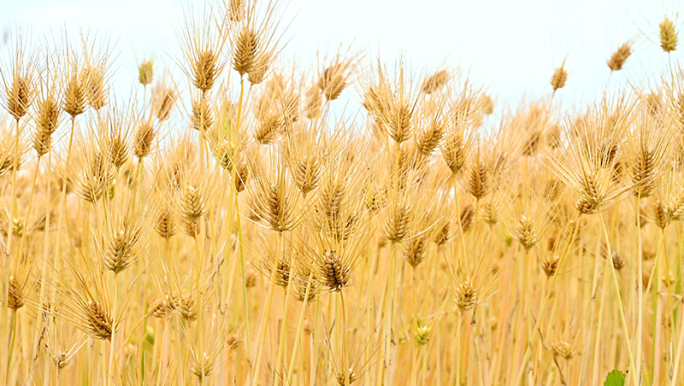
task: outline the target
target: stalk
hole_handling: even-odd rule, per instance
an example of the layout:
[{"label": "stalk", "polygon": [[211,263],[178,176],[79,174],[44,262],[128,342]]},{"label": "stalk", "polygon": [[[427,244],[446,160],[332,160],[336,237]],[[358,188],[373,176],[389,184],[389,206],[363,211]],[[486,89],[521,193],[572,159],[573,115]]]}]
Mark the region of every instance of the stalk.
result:
[{"label": "stalk", "polygon": [[[371,355],[370,352],[370,344],[372,342],[374,330],[372,327],[371,298],[372,280],[371,282],[372,270],[372,260],[371,245],[374,238],[371,236],[370,240],[367,246],[367,272],[366,293],[365,300],[367,341],[369,344],[366,345],[365,352],[365,363],[369,363]],[[371,384],[371,376],[370,371],[366,371],[364,375],[364,384],[369,385]],[[370,229],[372,218],[372,214],[369,212],[367,216],[368,229]]]},{"label": "stalk", "polygon": [[[636,366],[641,363],[641,356],[643,320],[643,288],[642,277],[643,271],[642,260],[642,243],[640,215],[640,200],[641,196],[640,191],[635,200],[636,224],[637,240],[638,244],[637,255],[637,276],[636,280],[637,302],[637,306],[636,310],[637,314],[637,326],[635,347],[636,357],[634,362],[631,366],[635,367],[631,370],[636,370]],[[637,375],[634,372],[635,383],[637,379]],[[625,327],[625,333],[627,334],[626,325]]]},{"label": "stalk", "polygon": [[418,361],[418,350],[416,346],[419,344],[415,343],[411,345],[412,349],[412,353],[410,380],[410,386],[416,386],[417,384],[417,373],[416,369]]},{"label": "stalk", "polygon": [[539,314],[537,315],[536,322],[532,331],[533,333],[529,335],[525,351],[518,375],[516,377],[515,386],[520,386],[524,375],[527,362],[530,358],[531,352],[531,348],[535,341],[537,334],[534,334],[538,329],[552,289],[559,271],[570,247],[574,240],[575,234],[577,232],[579,221],[581,217],[581,212],[574,221],[574,225],[570,240],[567,243],[559,260],[557,268],[549,283],[548,289],[544,295]]},{"label": "stalk", "polygon": [[638,385],[639,383],[637,374],[635,368],[635,364],[631,349],[631,346],[622,304],[617,278],[614,266],[612,263],[612,253],[608,234],[602,214],[601,210],[599,208],[598,212],[602,227],[607,240],[608,258],[606,259],[607,269],[609,266],[612,276],[617,298],[620,317],[624,331],[627,348],[630,364],[630,372],[632,375],[634,381],[634,385]]},{"label": "stalk", "polygon": [[[16,198],[16,176],[18,167],[19,145],[20,119],[15,119],[16,125],[16,131],[14,147],[12,177],[12,199],[8,222],[7,253],[5,257],[5,262],[4,267],[9,267],[9,264],[12,253],[12,241],[13,243],[12,227],[13,221],[16,216],[17,199]],[[2,304],[7,304],[7,294],[9,286],[9,270],[3,269],[2,293],[0,297]],[[3,306],[0,322],[1,327],[6,319],[6,311]],[[9,372],[9,358],[8,359],[8,367],[7,371]],[[11,335],[12,326],[10,326],[10,333]],[[9,377],[9,373],[6,376]],[[8,383],[9,379],[6,380]]]},{"label": "stalk", "polygon": [[300,313],[296,335],[293,348],[290,362],[287,374],[287,385],[292,385],[292,381],[294,369],[295,361],[297,357],[299,345],[303,328],[308,301],[310,293],[311,282],[313,278],[313,273],[310,273],[308,277],[307,285],[305,293],[305,296]]},{"label": "stalk", "polygon": [[[597,260],[600,253],[601,239],[597,239],[594,257],[594,269],[591,287],[589,295],[590,299],[587,307],[591,309],[587,330],[587,333],[584,345],[584,352],[589,352],[592,339],[592,332],[596,311],[595,303],[598,289],[598,282],[600,274],[600,266]],[[579,379],[580,382],[586,383],[587,371],[589,363],[589,355],[583,355]],[[597,369],[596,369],[598,358],[595,356],[593,380],[595,383],[598,376],[596,373]],[[605,279],[602,283],[602,295],[605,291]],[[602,302],[598,308],[602,308]]]},{"label": "stalk", "polygon": [[456,345],[456,354],[454,358],[455,364],[455,385],[461,386],[460,378],[461,374],[461,360],[462,336],[462,332],[464,319],[464,315],[460,314],[457,319],[457,323],[456,340],[455,339]]},{"label": "stalk", "polygon": [[[249,311],[246,281],[246,274],[242,232],[241,221],[241,216],[239,212],[239,204],[237,191],[235,191],[235,211],[237,219],[238,245],[240,256],[240,260],[242,280],[242,292],[243,296],[245,325],[246,343],[247,355],[248,363],[251,356],[251,339],[249,319]],[[233,190],[235,188],[233,183]]]},{"label": "stalk", "polygon": [[[46,204],[46,219],[43,252],[43,261],[41,267],[41,278],[46,281],[46,271],[48,263],[48,254],[50,239],[50,206]],[[43,328],[47,331],[49,327],[49,314],[42,311],[45,303],[46,289],[46,284],[44,283],[41,287],[39,298],[39,302],[44,319]],[[47,202],[50,202],[51,168],[52,153],[50,152],[48,155],[47,181],[46,198]],[[42,330],[39,330],[37,326],[34,341],[32,357],[34,367],[38,357],[38,346]],[[48,360],[44,360],[44,377],[49,380],[50,368],[50,364]],[[31,376],[28,381],[30,385],[32,381],[32,376],[34,372],[34,368],[30,370]]]},{"label": "stalk", "polygon": [[382,368],[382,375],[378,380],[378,382],[384,382],[384,378],[385,368],[389,368],[391,357],[390,353],[391,349],[391,339],[393,320],[394,284],[396,251],[397,245],[393,242],[390,247],[389,270],[387,280],[387,295],[386,293],[387,300],[385,314],[384,339],[384,353],[385,357],[384,361],[385,365]]},{"label": "stalk", "polygon": [[[280,334],[277,352],[276,361],[274,365],[273,374],[273,381],[275,386],[276,383],[278,372],[281,366],[281,362],[284,350],[287,342],[286,338],[287,334],[287,324],[288,318],[289,302],[291,297],[292,279],[294,275],[293,271],[288,277],[287,288],[285,292],[285,302],[283,308],[283,315],[281,325]],[[277,271],[277,266],[273,269]]]},{"label": "stalk", "polygon": [[118,320],[117,319],[118,293],[118,273],[114,272],[113,282],[114,286],[114,296],[112,314],[112,319],[113,323],[112,328],[110,344],[110,353],[108,375],[109,373],[107,384],[115,385],[116,383],[114,376],[114,365],[116,353],[116,333]]},{"label": "stalk", "polygon": [[[244,255],[242,237],[242,230],[239,209],[238,193],[233,182],[231,188],[235,195],[234,199],[235,203],[234,207],[237,218],[238,232],[238,237],[241,269],[244,310],[247,357],[251,367],[250,359],[252,354],[251,349],[251,338],[249,320],[249,311],[246,284]],[[240,92],[238,106],[238,111],[236,123],[236,131],[240,129],[243,104],[244,86],[244,79],[241,75],[240,80]],[[237,172],[234,170],[233,179],[237,178]],[[247,97],[249,98],[249,92]]]},{"label": "stalk", "polygon": [[[39,157],[37,161],[33,176],[32,183],[31,192],[29,198],[29,202],[26,215],[24,218],[25,226],[25,232],[27,232],[28,220],[30,216],[32,207],[33,199],[35,191],[35,187],[39,170],[42,157]],[[23,259],[21,258],[26,238],[24,234],[20,238],[19,250],[17,255],[19,259]]]},{"label": "stalk", "polygon": [[168,330],[170,321],[164,320],[164,327],[162,335],[162,349],[161,347],[162,354],[162,358],[160,368],[158,372],[157,383],[155,384],[160,385],[164,384],[166,377],[166,373],[168,365],[169,346],[170,340],[170,335]]},{"label": "stalk", "polygon": [[[203,330],[203,298],[201,288],[201,272],[204,265],[203,262],[203,249],[200,244],[201,242],[195,235],[196,259],[196,264],[197,276],[196,280],[197,290],[197,311],[198,317],[197,324],[199,341],[198,350],[200,357],[200,359],[204,351]],[[200,380],[200,384],[204,386],[205,382],[204,360],[200,360],[201,371]],[[204,228],[202,220],[200,223],[200,239],[203,235],[202,231]]]},{"label": "stalk", "polygon": [[656,385],[660,366],[660,361],[657,360],[657,354],[660,350],[660,345],[659,341],[661,317],[659,311],[659,305],[660,301],[659,297],[661,280],[659,279],[660,265],[659,263],[662,250],[665,246],[664,243],[665,229],[661,229],[658,245],[656,252],[655,263],[652,269],[653,274],[651,274],[645,292],[649,293],[653,285],[654,279],[656,283],[654,290],[653,319],[654,324],[653,325],[654,332],[653,339],[653,353],[652,361],[653,379],[651,384]]},{"label": "stalk", "polygon": [[[259,383],[259,375],[261,367],[261,361],[263,353],[264,341],[268,319],[269,317],[273,298],[275,283],[275,278],[277,270],[273,268],[270,280],[266,306],[262,315],[258,337],[258,348],[253,379],[257,386]],[[278,240],[280,253],[276,256],[275,267],[279,266],[280,259],[283,252],[283,236],[282,232],[278,232]]]},{"label": "stalk", "polygon": [[[600,301],[599,302],[599,311],[596,334],[596,339],[594,351],[594,359],[593,380],[596,385],[599,381],[600,363],[600,348],[602,323],[604,310],[604,302],[607,289],[608,278],[607,273],[608,269],[608,264],[612,264],[612,257],[608,256],[606,259],[606,265],[603,272],[604,277],[603,277]],[[616,295],[619,296],[619,293]]]},{"label": "stalk", "polygon": [[[47,175],[46,202],[47,202],[45,214],[46,218],[45,227],[43,251],[43,261],[41,265],[40,278],[44,281],[47,265],[48,253],[50,237],[50,204],[51,166],[51,152],[48,152],[48,158]],[[37,316],[33,343],[31,361],[32,359],[31,369],[29,372],[28,384],[32,383],[34,370],[38,356],[38,347],[40,335],[44,328],[47,328],[48,321],[48,317],[46,317],[44,323],[38,323],[38,318]],[[39,300],[39,305],[42,314],[42,309],[45,299],[45,291],[46,285],[44,282],[40,289]]]},{"label": "stalk", "polygon": [[350,386],[350,372],[347,354],[348,350],[347,345],[347,320],[345,308],[344,297],[342,291],[339,291],[339,295],[341,308],[341,323],[339,323],[339,332],[341,336],[342,344],[342,362],[344,378],[344,386]]},{"label": "stalk", "polygon": [[674,359],[674,367],[672,371],[672,375],[670,385],[678,385],[677,380],[678,382],[679,371],[681,364],[682,352],[684,345],[684,318],[679,317],[679,333],[677,342],[676,353]]},{"label": "stalk", "polygon": [[466,245],[464,237],[463,228],[461,222],[461,216],[459,204],[459,197],[456,177],[454,174],[453,179],[453,184],[456,206],[456,222],[458,223],[459,229],[460,242],[462,247],[462,252],[463,254],[461,259],[459,259],[459,269],[464,269],[463,264],[465,264],[465,260],[467,256]]},{"label": "stalk", "polygon": [[7,350],[8,355],[7,359],[6,378],[6,384],[10,385],[10,378],[12,371],[12,366],[13,352],[15,343],[16,335],[16,316],[17,310],[10,310],[10,317],[9,332]]},{"label": "stalk", "polygon": [[313,342],[312,353],[312,359],[310,380],[310,384],[316,384],[317,380],[318,368],[318,357],[319,347],[318,345],[320,332],[319,329],[320,303],[320,299],[316,299],[316,309],[315,314]]},{"label": "stalk", "polygon": [[[14,148],[14,153],[12,177],[12,203],[10,213],[10,217],[8,223],[10,228],[13,221],[16,216],[17,207],[16,184],[16,176],[18,168],[19,147],[20,127],[20,120],[16,118],[16,132]],[[12,237],[8,237],[7,244],[7,250],[11,252],[12,242]],[[7,285],[7,278],[5,278],[5,285]],[[9,231],[7,235],[11,234]]]}]

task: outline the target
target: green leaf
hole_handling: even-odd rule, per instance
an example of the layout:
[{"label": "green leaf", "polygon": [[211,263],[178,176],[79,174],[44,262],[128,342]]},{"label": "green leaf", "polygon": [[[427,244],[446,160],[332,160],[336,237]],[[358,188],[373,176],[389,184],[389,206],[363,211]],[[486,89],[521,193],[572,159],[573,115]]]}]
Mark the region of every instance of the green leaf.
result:
[{"label": "green leaf", "polygon": [[604,383],[604,386],[624,386],[625,382],[625,374],[618,370],[613,370],[608,374]]}]

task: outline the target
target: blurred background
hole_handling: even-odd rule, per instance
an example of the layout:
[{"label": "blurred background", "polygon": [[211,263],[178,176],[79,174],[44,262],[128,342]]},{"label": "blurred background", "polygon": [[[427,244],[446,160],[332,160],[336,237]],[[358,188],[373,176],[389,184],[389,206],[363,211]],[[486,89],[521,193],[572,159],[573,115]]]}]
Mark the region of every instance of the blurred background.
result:
[{"label": "blurred background", "polygon": [[[324,56],[334,54],[341,46],[365,52],[364,65],[379,55],[386,64],[403,57],[416,73],[428,73],[441,68],[461,68],[477,83],[484,85],[497,102],[497,109],[514,108],[519,102],[551,95],[549,81],[555,68],[565,61],[569,74],[567,84],[556,96],[564,109],[579,108],[601,96],[610,81],[610,89],[637,84],[641,86],[652,84],[683,58],[682,47],[668,58],[658,45],[658,25],[666,15],[681,29],[684,19],[676,16],[681,7],[675,2],[620,0],[506,0],[458,1],[432,0],[415,1],[397,0],[281,0],[280,5],[282,43],[286,43],[280,59],[285,62],[297,61],[298,66],[315,68]],[[178,61],[181,56],[176,32],[183,23],[182,12],[184,7],[203,7],[204,1],[154,0],[4,0],[0,16],[0,29],[4,37],[18,25],[30,32],[33,41],[46,37],[78,39],[79,31],[95,31],[115,43],[117,58],[114,67],[118,88],[133,89],[137,80],[137,63],[150,56],[155,59],[155,70],[163,68],[179,75]],[[623,70],[611,75],[605,61],[619,46],[628,41],[633,41],[633,53]]]}]

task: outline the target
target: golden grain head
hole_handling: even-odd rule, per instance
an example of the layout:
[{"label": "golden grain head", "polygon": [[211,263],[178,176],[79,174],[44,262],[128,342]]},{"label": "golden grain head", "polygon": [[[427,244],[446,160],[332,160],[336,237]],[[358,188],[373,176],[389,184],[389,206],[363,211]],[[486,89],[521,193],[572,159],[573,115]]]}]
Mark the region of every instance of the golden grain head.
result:
[{"label": "golden grain head", "polygon": [[406,204],[401,204],[393,205],[391,203],[387,210],[387,215],[382,230],[386,239],[393,243],[397,243],[402,242],[409,233],[412,221],[412,208]]},{"label": "golden grain head", "polygon": [[644,198],[651,195],[655,186],[655,181],[658,175],[656,169],[657,165],[656,152],[650,149],[641,148],[633,159],[630,168],[630,175],[633,183],[632,194]]},{"label": "golden grain head", "polygon": [[6,94],[7,102],[7,109],[14,119],[18,120],[26,115],[33,101],[35,91],[32,83],[32,79],[28,76],[15,76]]},{"label": "golden grain head", "polygon": [[475,308],[479,301],[477,288],[475,286],[472,282],[466,279],[456,284],[456,304],[460,312],[464,313]]},{"label": "golden grain head", "polygon": [[222,141],[217,139],[211,146],[212,154],[218,165],[223,169],[227,171],[231,171],[233,166],[233,159],[235,151],[235,146],[227,139],[223,139]]},{"label": "golden grain head", "polygon": [[548,254],[543,257],[541,263],[542,269],[548,278],[554,276],[557,271],[558,266],[560,261],[560,256],[552,254]]},{"label": "golden grain head", "polygon": [[274,58],[274,53],[267,51],[262,51],[258,53],[250,71],[248,73],[248,80],[251,85],[257,85],[262,83],[266,79],[272,62]]},{"label": "golden grain head", "polygon": [[429,338],[431,330],[429,326],[421,326],[416,329],[415,336],[416,341],[418,345],[423,346],[427,345],[428,344],[430,340]]},{"label": "golden grain head", "polygon": [[481,199],[489,193],[491,188],[491,182],[489,169],[486,163],[480,161],[470,169],[468,183],[466,188],[469,193],[478,200]]},{"label": "golden grain head", "polygon": [[518,240],[525,250],[528,251],[539,241],[537,231],[534,224],[535,224],[534,220],[530,217],[526,215],[522,215],[516,224],[515,233],[514,237]]},{"label": "golden grain head", "polygon": [[246,164],[247,163],[242,162],[238,162],[235,167],[236,173],[234,181],[235,188],[238,193],[243,192],[249,179],[249,169]]},{"label": "golden grain head", "polygon": [[173,310],[172,306],[163,298],[158,298],[153,301],[149,306],[149,313],[156,318],[160,318],[163,319],[168,318],[170,314]]},{"label": "golden grain head", "polygon": [[678,41],[678,33],[675,28],[674,22],[667,17],[659,24],[660,40],[660,45],[664,52],[669,53],[676,50]]},{"label": "golden grain head", "polygon": [[205,132],[209,130],[214,123],[214,114],[213,110],[206,98],[203,98],[198,99],[194,99],[192,103],[192,107],[191,126],[192,128],[201,132]]},{"label": "golden grain head", "polygon": [[34,149],[40,157],[48,153],[52,147],[52,141],[53,135],[59,125],[61,109],[58,102],[52,93],[45,98],[41,99],[37,102],[38,110],[35,120],[35,129],[32,140]]},{"label": "golden grain head", "polygon": [[448,219],[444,219],[438,224],[433,241],[436,245],[441,246],[448,242],[452,237],[452,222]]},{"label": "golden grain head", "polygon": [[351,270],[347,264],[337,252],[332,250],[324,252],[319,261],[319,274],[318,276],[321,284],[327,287],[330,291],[337,292],[341,291],[348,283],[350,278]]},{"label": "golden grain head", "polygon": [[623,269],[626,265],[626,262],[622,257],[618,251],[613,251],[612,256],[612,262],[615,269],[615,270],[619,271]]},{"label": "golden grain head", "polygon": [[315,154],[311,156],[303,156],[297,161],[292,169],[292,177],[295,184],[299,189],[303,195],[306,195],[314,190],[318,185],[321,169],[321,161],[318,156]]},{"label": "golden grain head", "polygon": [[150,85],[153,81],[153,77],[154,73],[153,68],[153,61],[149,60],[143,60],[138,67],[138,82],[144,86]]},{"label": "golden grain head", "polygon": [[121,168],[128,160],[130,153],[130,147],[126,138],[123,137],[120,132],[118,133],[113,133],[107,140],[107,145],[109,149],[109,159],[111,163],[117,170]]},{"label": "golden grain head", "polygon": [[659,200],[654,200],[651,207],[652,211],[653,220],[655,225],[664,230],[670,222],[670,217],[668,216],[667,209],[663,203]]},{"label": "golden grain head", "polygon": [[174,306],[174,310],[180,315],[182,319],[188,322],[188,323],[196,321],[198,317],[197,300],[193,293],[188,292],[179,297],[176,298],[176,302]]},{"label": "golden grain head", "polygon": [[153,123],[148,121],[149,122],[143,122],[139,124],[134,136],[133,141],[133,152],[136,157],[141,160],[149,155],[152,150],[154,145],[154,141],[156,134],[155,128]]},{"label": "golden grain head", "polygon": [[400,100],[392,109],[390,118],[387,124],[389,136],[398,143],[401,143],[410,139],[413,132],[413,111],[410,105]]},{"label": "golden grain head", "polygon": [[104,253],[104,264],[106,268],[117,274],[124,270],[133,262],[137,259],[139,251],[140,245],[144,237],[142,225],[132,220],[128,217],[124,217],[116,227],[112,233]]},{"label": "golden grain head", "polygon": [[23,285],[21,283],[15,276],[10,276],[8,280],[7,305],[8,308],[14,311],[16,311],[24,306],[25,302],[24,291]]},{"label": "golden grain head", "polygon": [[275,284],[281,287],[286,288],[290,282],[291,272],[291,265],[286,259],[282,258],[278,262],[277,267],[273,268],[276,270],[275,275]]},{"label": "golden grain head", "polygon": [[174,88],[168,87],[162,85],[153,89],[152,101],[153,99],[152,106],[155,117],[161,122],[168,120],[179,96]]},{"label": "golden grain head", "polygon": [[466,141],[462,133],[454,131],[449,131],[445,136],[441,147],[442,157],[446,163],[450,171],[455,175],[465,166],[467,146]]},{"label": "golden grain head", "polygon": [[85,84],[86,96],[89,106],[95,110],[98,111],[104,107],[107,103],[108,98],[107,91],[108,91],[105,85],[105,75],[103,70],[97,66],[88,66],[84,69],[84,73],[83,75]]},{"label": "golden grain head", "polygon": [[492,200],[486,200],[483,206],[483,218],[485,222],[491,226],[496,225],[500,220],[500,216],[498,208],[496,203]]},{"label": "golden grain head", "polygon": [[554,354],[563,358],[567,360],[571,359],[574,355],[571,344],[565,341],[558,341],[551,344],[551,348]]},{"label": "golden grain head", "polygon": [[607,64],[611,71],[618,71],[622,69],[625,62],[631,56],[632,52],[632,46],[630,42],[627,42],[622,45],[615,51],[607,62]]},{"label": "golden grain head", "polygon": [[431,121],[426,129],[422,130],[418,133],[416,149],[424,156],[431,156],[442,140],[445,128],[441,121],[436,120]]},{"label": "golden grain head", "polygon": [[460,211],[460,225],[461,229],[464,233],[470,230],[474,224],[475,216],[475,208],[472,204],[468,203],[463,206]]},{"label": "golden grain head", "polygon": [[422,92],[429,95],[435,93],[441,89],[447,84],[450,79],[450,75],[448,71],[444,70],[440,70],[429,76],[424,80],[421,89]]},{"label": "golden grain head", "polygon": [[56,365],[58,369],[62,369],[66,367],[68,365],[70,358],[66,355],[69,353],[65,352],[62,352],[61,354],[53,356],[53,361],[55,365]]},{"label": "golden grain head", "polygon": [[104,307],[102,303],[90,300],[86,303],[83,311],[85,314],[85,319],[86,330],[91,337],[102,340],[110,340],[114,328],[113,319],[109,312],[109,310]]},{"label": "golden grain head", "polygon": [[245,274],[245,287],[248,288],[252,288],[256,286],[257,285],[258,275],[257,271],[253,269],[249,269]]},{"label": "golden grain head", "polygon": [[405,248],[402,252],[402,254],[407,263],[409,263],[414,269],[427,258],[427,249],[429,245],[429,241],[423,237],[416,237],[407,241]]},{"label": "golden grain head", "polygon": [[247,1],[243,0],[229,0],[227,6],[227,13],[228,19],[232,22],[239,22],[243,20],[245,16],[246,10],[246,5]]},{"label": "golden grain head", "polygon": [[272,113],[259,120],[258,124],[254,133],[254,137],[257,142],[263,145],[267,145],[272,144],[285,127],[285,123],[281,114],[277,113]]},{"label": "golden grain head", "polygon": [[310,278],[308,268],[300,269],[297,278],[294,282],[295,285],[294,290],[294,298],[299,302],[305,302],[303,301],[312,302],[314,301],[319,297],[321,286],[315,275],[311,274]]},{"label": "golden grain head", "polygon": [[327,100],[337,100],[346,86],[346,66],[341,63],[336,63],[325,69],[321,75],[320,75],[318,84],[321,91]]},{"label": "golden grain head", "polygon": [[64,93],[63,110],[72,117],[72,119],[81,114],[85,111],[87,99],[87,81],[85,78],[85,74],[79,72],[75,69],[68,80],[66,86]]},{"label": "golden grain head", "polygon": [[259,36],[251,27],[245,26],[239,30],[234,40],[233,47],[233,69],[239,73],[241,77],[254,70],[257,61],[259,46]]},{"label": "golden grain head", "polygon": [[195,222],[206,213],[206,201],[201,188],[196,187],[191,184],[186,184],[182,193],[181,194],[181,215],[184,219]]},{"label": "golden grain head", "polygon": [[358,379],[358,375],[354,372],[352,368],[351,368],[346,371],[347,372],[344,371],[338,372],[336,376],[337,384],[341,386],[345,386],[348,381],[348,384],[352,384],[354,382]]},{"label": "golden grain head", "polygon": [[193,85],[198,89],[204,93],[213,88],[213,87],[216,82],[221,70],[219,61],[220,59],[214,51],[210,49],[206,49],[197,53],[196,57],[194,59],[193,68],[194,72]]},{"label": "golden grain head", "polygon": [[554,92],[555,92],[559,89],[563,88],[565,85],[567,80],[568,74],[564,67],[562,66],[556,69],[553,75],[550,83]]},{"label": "golden grain head", "polygon": [[197,358],[193,351],[192,361],[191,359],[190,367],[191,371],[198,379],[202,379],[209,376],[215,371],[216,365],[216,360],[215,356],[203,352],[201,357]]},{"label": "golden grain head", "polygon": [[239,335],[235,333],[229,334],[226,340],[226,342],[230,348],[232,350],[236,350],[242,345],[243,341]]}]

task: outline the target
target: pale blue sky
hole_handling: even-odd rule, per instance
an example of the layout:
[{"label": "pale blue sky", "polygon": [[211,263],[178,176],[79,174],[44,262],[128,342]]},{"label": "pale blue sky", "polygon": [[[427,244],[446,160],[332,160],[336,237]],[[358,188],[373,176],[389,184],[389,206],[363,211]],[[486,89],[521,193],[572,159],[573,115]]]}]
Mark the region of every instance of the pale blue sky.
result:
[{"label": "pale blue sky", "polygon": [[[286,59],[295,59],[303,66],[315,65],[318,52],[331,53],[342,43],[349,44],[374,56],[378,53],[389,63],[402,54],[416,71],[429,72],[446,63],[451,68],[459,66],[470,69],[473,79],[488,87],[499,103],[514,105],[524,98],[531,99],[550,93],[549,81],[554,69],[566,56],[570,73],[566,87],[557,96],[565,107],[580,106],[600,96],[604,90],[609,76],[606,60],[617,47],[626,41],[634,40],[634,53],[623,70],[611,78],[611,88],[637,83],[655,82],[667,67],[668,58],[659,48],[657,42],[658,24],[666,14],[673,18],[683,8],[674,2],[622,0],[487,0],[475,1],[413,0],[290,0],[281,2],[284,20],[291,22],[285,34],[288,44],[282,55]],[[17,22],[29,28],[35,39],[47,31],[58,31],[65,26],[74,36],[80,28],[94,28],[115,38],[121,54],[118,61],[117,78],[135,81],[135,57],[154,51],[160,64],[177,71],[175,62],[167,57],[177,55],[175,28],[180,24],[182,6],[188,0],[1,0],[0,28],[4,29]],[[673,64],[684,58],[682,47],[672,55]],[[677,25],[683,27],[681,17]]]}]

